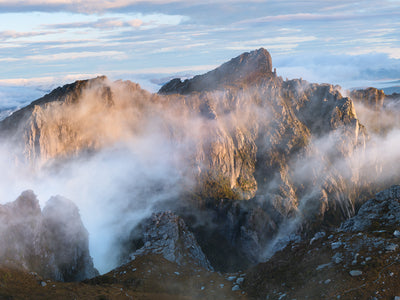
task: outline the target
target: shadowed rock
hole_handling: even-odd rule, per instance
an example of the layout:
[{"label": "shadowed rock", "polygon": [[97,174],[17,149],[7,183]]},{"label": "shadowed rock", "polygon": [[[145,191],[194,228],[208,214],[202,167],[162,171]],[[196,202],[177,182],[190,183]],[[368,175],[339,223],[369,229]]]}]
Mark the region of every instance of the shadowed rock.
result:
[{"label": "shadowed rock", "polygon": [[208,270],[213,270],[213,269],[197,242],[192,232],[190,232],[183,219],[173,213],[168,211],[168,212],[153,214],[145,226],[144,231],[144,246],[132,254],[134,256],[152,254],[161,254],[166,259],[179,265],[193,265],[202,267]]},{"label": "shadowed rock", "polygon": [[36,272],[45,277],[61,281],[78,281],[98,275],[89,253],[88,244],[88,234],[82,223],[77,207],[70,201],[59,196],[53,197],[49,200],[42,213],[37,199],[33,191],[25,191],[13,202],[0,206],[0,265],[28,271]]},{"label": "shadowed rock", "polygon": [[349,232],[382,230],[387,229],[394,232],[397,228],[400,228],[400,187],[398,184],[376,194],[375,197],[369,200],[362,205],[357,214],[357,215],[346,221],[341,226],[341,230]]}]

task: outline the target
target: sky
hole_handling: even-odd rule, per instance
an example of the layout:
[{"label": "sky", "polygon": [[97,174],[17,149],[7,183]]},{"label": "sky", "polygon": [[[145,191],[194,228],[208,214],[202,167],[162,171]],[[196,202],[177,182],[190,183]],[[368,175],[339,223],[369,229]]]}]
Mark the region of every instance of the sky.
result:
[{"label": "sky", "polygon": [[[205,72],[242,53],[263,47],[271,53],[273,64],[278,74],[285,78],[302,78],[312,82],[326,82],[340,85],[346,88],[372,86],[380,87],[400,85],[400,0],[360,1],[336,0],[313,1],[273,0],[266,1],[256,0],[104,0],[0,0],[0,103],[16,101],[24,102],[60,85],[81,79],[104,75],[114,80],[120,79],[136,81],[150,91],[157,91],[162,83],[175,76],[188,77]],[[19,96],[17,87],[32,87],[31,97],[25,88]]]}]

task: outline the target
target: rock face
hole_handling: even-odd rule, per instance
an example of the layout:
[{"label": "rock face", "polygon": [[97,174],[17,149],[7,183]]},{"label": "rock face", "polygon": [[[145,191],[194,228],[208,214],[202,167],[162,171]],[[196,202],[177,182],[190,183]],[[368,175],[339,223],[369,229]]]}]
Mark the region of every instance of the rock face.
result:
[{"label": "rock face", "polygon": [[25,191],[13,202],[0,206],[0,238],[2,242],[0,246],[0,253],[1,265],[38,273],[47,278],[62,281],[75,281],[93,277],[99,274],[94,267],[88,248],[88,234],[81,221],[77,207],[67,199],[57,196],[49,200],[42,213],[37,199],[32,191]]},{"label": "rock face", "polygon": [[144,227],[144,246],[133,253],[130,257],[153,254],[160,254],[166,259],[179,265],[189,265],[201,267],[208,270],[213,270],[213,269],[197,242],[192,232],[190,232],[183,219],[169,211],[160,213],[154,214]]},{"label": "rock face", "polygon": [[[219,125],[208,132],[208,143],[197,149],[196,159],[204,183],[201,188],[204,198],[212,198],[249,199],[255,197],[267,199],[279,213],[285,216],[294,215],[303,201],[307,218],[328,219],[337,224],[354,214],[354,205],[348,196],[353,192],[348,190],[349,184],[366,184],[358,181],[357,170],[345,169],[350,174],[347,179],[342,176],[343,170],[335,169],[335,165],[340,164],[353,153],[355,149],[363,149],[368,138],[365,128],[359,122],[351,99],[342,96],[337,87],[327,84],[311,84],[302,80],[283,81],[281,77],[276,77],[271,71],[269,54],[263,48],[237,57],[213,71],[183,82],[175,79],[160,88],[159,94],[170,94],[169,98],[176,98],[178,94],[183,94],[186,103],[191,102]],[[218,84],[210,85],[214,92],[201,92],[201,88],[194,88],[200,82],[214,79],[213,73],[223,74],[226,81],[215,80]],[[315,146],[319,139],[332,145],[332,150],[327,153]],[[295,168],[301,163],[308,166],[303,170],[311,175],[296,174]],[[236,69],[235,79],[231,79],[229,69]],[[192,99],[200,99],[204,109]],[[234,122],[226,123],[227,113]],[[214,194],[206,193],[212,187]],[[313,199],[318,201],[307,201]]]}]

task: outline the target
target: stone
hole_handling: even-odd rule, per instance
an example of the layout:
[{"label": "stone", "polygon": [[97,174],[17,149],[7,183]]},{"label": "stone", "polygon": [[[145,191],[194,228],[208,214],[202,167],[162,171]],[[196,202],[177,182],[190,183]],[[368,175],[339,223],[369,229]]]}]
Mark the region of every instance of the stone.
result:
[{"label": "stone", "polygon": [[317,267],[316,270],[321,270],[327,267],[330,267],[331,265],[331,263],[325,263],[327,264],[322,264]]},{"label": "stone", "polygon": [[315,241],[321,238],[326,236],[326,233],[323,231],[319,232],[318,231],[310,241],[310,245]]},{"label": "stone", "polygon": [[336,264],[338,264],[342,262],[343,260],[343,255],[340,253],[334,253],[336,254],[332,257],[332,261]]},{"label": "stone", "polygon": [[241,277],[237,279],[236,282],[237,284],[242,285],[244,281],[244,277]]},{"label": "stone", "polygon": [[232,288],[232,291],[239,291],[240,290],[240,286],[236,284],[236,286],[235,284]]},{"label": "stone", "polygon": [[387,251],[391,251],[389,252],[395,251],[398,247],[398,245],[394,244],[390,244],[386,246],[385,249]]},{"label": "stone", "polygon": [[339,241],[337,242],[332,242],[331,245],[332,250],[335,250],[342,246],[343,243]]},{"label": "stone", "polygon": [[353,276],[353,277],[362,275],[362,271],[358,270],[352,270],[348,273],[352,276]]}]

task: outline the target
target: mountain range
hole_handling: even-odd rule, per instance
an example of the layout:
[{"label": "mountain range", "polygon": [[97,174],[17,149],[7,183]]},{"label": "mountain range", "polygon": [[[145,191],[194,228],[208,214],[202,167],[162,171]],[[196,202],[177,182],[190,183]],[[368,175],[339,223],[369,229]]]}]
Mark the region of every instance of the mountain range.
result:
[{"label": "mountain range", "polygon": [[[65,209],[74,218],[54,217],[51,208],[62,211],[69,201],[59,196],[51,199],[41,213],[33,192],[25,192],[14,202],[0,207],[1,239],[16,241],[0,248],[5,272],[12,277],[27,276],[34,292],[51,289],[43,278],[62,281],[84,281],[83,286],[74,286],[76,297],[82,297],[86,293],[113,299],[125,298],[124,293],[113,294],[111,290],[117,287],[129,297],[140,297],[144,299],[241,298],[322,298],[363,299],[393,297],[400,293],[395,280],[395,272],[385,279],[386,285],[376,294],[382,274],[397,264],[397,245],[396,232],[397,221],[380,222],[396,218],[398,190],[399,174],[396,167],[399,157],[395,147],[399,131],[400,97],[372,88],[347,92],[335,85],[310,83],[301,79],[284,80],[273,67],[270,53],[262,48],[234,58],[212,71],[183,81],[177,78],[165,83],[155,95],[128,81],[112,82],[104,76],[72,83],[58,88],[14,113],[0,122],[0,137],[17,165],[27,169],[43,181],[72,174],[79,181],[82,168],[94,179],[94,189],[105,184],[97,176],[94,164],[107,162],[102,170],[115,169],[109,177],[107,210],[122,212],[112,218],[113,225],[120,224],[114,234],[113,250],[118,258],[113,270],[99,277],[89,253],[87,234],[76,208]],[[68,286],[58,282],[60,297],[68,298]],[[9,280],[10,284],[4,295],[11,298],[17,281]],[[32,207],[29,218],[18,219],[25,206]],[[387,208],[366,209],[374,199]],[[47,220],[51,216],[55,232],[48,234]],[[344,293],[329,287],[340,280]],[[59,258],[64,248],[78,249],[64,255],[65,261]],[[374,261],[380,250],[388,262]],[[361,220],[372,220],[372,225],[358,226]],[[374,195],[382,190],[390,191],[387,197]],[[157,275],[167,278],[165,284],[158,282]],[[25,235],[39,237],[18,242]],[[333,253],[338,242],[344,251]],[[360,236],[367,237],[370,242],[362,245]],[[358,294],[367,285],[369,295]],[[37,273],[29,276],[16,270]],[[29,232],[32,221],[35,225],[34,233]],[[82,180],[79,190],[88,188]],[[17,227],[7,220],[18,220]],[[17,249],[28,254],[15,255]],[[74,233],[72,240],[63,236]],[[175,286],[170,282],[173,278],[179,283]],[[387,216],[388,210],[393,212],[393,218]],[[62,228],[72,228],[61,234]]]}]

